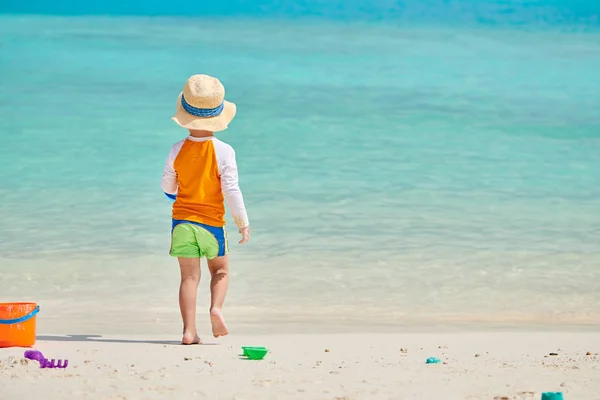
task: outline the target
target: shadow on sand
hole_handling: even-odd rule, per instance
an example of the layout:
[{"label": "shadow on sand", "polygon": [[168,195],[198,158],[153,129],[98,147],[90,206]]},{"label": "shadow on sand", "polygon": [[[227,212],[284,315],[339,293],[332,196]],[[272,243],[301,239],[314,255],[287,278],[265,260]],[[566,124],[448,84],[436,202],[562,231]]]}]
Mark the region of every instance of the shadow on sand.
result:
[{"label": "shadow on sand", "polygon": [[[104,343],[142,344],[172,345],[182,346],[181,342],[177,341],[159,340],[129,339],[112,339],[104,338],[100,335],[86,335],[81,334],[77,335],[37,335],[37,341],[67,342],[81,342]],[[199,345],[218,345],[218,343],[203,343]]]}]

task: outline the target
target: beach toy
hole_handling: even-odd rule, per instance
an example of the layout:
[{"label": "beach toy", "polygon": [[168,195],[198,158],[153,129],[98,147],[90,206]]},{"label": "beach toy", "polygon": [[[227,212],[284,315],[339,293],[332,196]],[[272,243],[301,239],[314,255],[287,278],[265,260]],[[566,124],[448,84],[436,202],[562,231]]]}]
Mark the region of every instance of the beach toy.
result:
[{"label": "beach toy", "polygon": [[259,347],[247,346],[243,346],[242,348],[243,352],[243,356],[248,356],[247,349],[255,349],[266,350],[266,348],[264,347]]},{"label": "beach toy", "polygon": [[32,347],[36,341],[36,316],[40,310],[39,306],[34,303],[0,303],[0,348],[13,347]]},{"label": "beach toy", "polygon": [[542,395],[541,399],[544,400],[564,400],[563,393],[561,392],[544,392],[546,393],[542,393]]},{"label": "beach toy", "polygon": [[242,347],[244,356],[245,356],[252,360],[261,360],[265,357],[269,350],[264,347]]},{"label": "beach toy", "polygon": [[68,360],[64,360],[64,363],[62,360],[58,360],[58,362],[54,359],[50,360],[46,359],[40,351],[34,350],[29,350],[25,352],[24,357],[31,360],[38,361],[40,365],[40,368],[59,368],[63,369],[68,367]]},{"label": "beach toy", "polygon": [[439,358],[435,357],[428,357],[426,361],[427,364],[436,364],[441,362],[441,360]]}]

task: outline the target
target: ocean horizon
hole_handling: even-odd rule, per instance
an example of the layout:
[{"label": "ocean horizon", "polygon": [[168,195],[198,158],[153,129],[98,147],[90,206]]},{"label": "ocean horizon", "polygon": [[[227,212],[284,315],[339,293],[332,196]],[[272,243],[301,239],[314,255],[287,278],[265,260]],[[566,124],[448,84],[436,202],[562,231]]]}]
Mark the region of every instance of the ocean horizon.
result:
[{"label": "ocean horizon", "polygon": [[550,25],[556,27],[570,27],[574,25],[600,27],[600,9],[594,0],[408,0],[404,1],[388,0],[349,0],[345,1],[321,0],[305,0],[301,2],[289,0],[226,0],[218,2],[202,2],[192,3],[181,0],[174,0],[168,3],[155,0],[140,0],[92,2],[81,2],[74,0],[60,0],[52,2],[37,0],[22,2],[15,0],[5,0],[0,6],[0,14],[53,15],[88,16],[92,15],[113,16],[165,16],[210,18],[217,17],[245,17],[250,18],[297,19],[317,18],[327,21],[366,21],[399,23],[436,24],[452,24],[462,26],[466,24],[475,24],[487,27],[496,26],[516,26],[538,28],[543,25]]},{"label": "ocean horizon", "polygon": [[[198,72],[218,76],[226,87],[226,97],[238,105],[238,113],[230,128],[216,136],[235,147],[253,235],[249,245],[237,246],[238,235],[228,214],[232,279],[225,312],[231,325],[242,330],[410,330],[416,327],[527,328],[551,326],[583,329],[600,325],[600,33],[590,3],[580,2],[569,14],[564,2],[548,2],[545,13],[496,12],[490,23],[472,8],[447,22],[436,19],[377,17],[374,10],[350,17],[340,11],[260,13],[254,9],[236,16],[157,16],[153,16],[27,15],[27,5],[9,1],[0,8],[0,46],[0,301],[36,301],[42,306],[41,329],[56,331],[64,324],[90,332],[121,332],[125,323],[136,322],[149,332],[164,333],[180,322],[177,305],[178,267],[169,254],[170,203],[160,191],[160,177],[170,146],[187,134],[170,120],[178,93],[189,76]],[[204,264],[199,309],[208,305],[207,272]],[[57,10],[38,9],[37,14],[65,14]]]}]

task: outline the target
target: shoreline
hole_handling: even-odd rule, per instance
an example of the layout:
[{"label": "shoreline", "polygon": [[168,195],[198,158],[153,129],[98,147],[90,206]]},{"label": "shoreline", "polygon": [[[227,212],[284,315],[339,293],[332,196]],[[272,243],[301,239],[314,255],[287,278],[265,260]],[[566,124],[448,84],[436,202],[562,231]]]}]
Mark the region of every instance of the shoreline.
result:
[{"label": "shoreline", "polygon": [[[68,395],[84,399],[180,399],[184,398],[263,399],[426,399],[430,398],[484,400],[505,397],[509,399],[538,399],[543,391],[562,391],[567,399],[594,399],[600,387],[597,376],[600,371],[600,332],[524,332],[393,334],[356,334],[232,335],[219,340],[205,338],[205,346],[182,346],[170,336],[110,335],[94,338],[70,338],[60,335],[41,335],[36,347],[48,358],[70,359],[66,370],[41,370],[35,362],[22,362],[23,349],[0,349],[0,380],[11,383],[3,386],[3,400],[40,397],[59,400]],[[271,351],[263,361],[247,361],[240,357],[242,345],[265,346]],[[441,364],[426,365],[427,357],[440,357]]]},{"label": "shoreline", "polygon": [[[292,312],[287,316],[274,317],[262,312],[245,313],[226,308],[224,315],[231,333],[239,335],[338,334],[419,334],[435,332],[440,334],[483,333],[506,332],[512,333],[563,332],[575,333],[600,332],[600,323],[592,319],[587,322],[566,322],[562,320],[553,321],[548,318],[544,321],[502,320],[497,321],[472,319],[464,320],[440,318],[418,319],[393,319],[383,320],[375,318],[344,318],[331,313],[310,317],[299,316]],[[144,312],[140,315],[128,310],[113,314],[90,314],[81,309],[65,314],[50,314],[43,311],[38,318],[38,332],[60,332],[68,334],[79,334],[98,333],[108,335],[137,335],[144,333],[151,336],[178,333],[181,329],[181,321],[177,308],[173,305],[172,312],[155,314]],[[200,333],[211,331],[208,315],[198,306],[197,319],[197,326]],[[65,325],[70,328],[65,332]]]},{"label": "shoreline", "polygon": [[[255,260],[237,252],[232,257],[231,284],[224,310],[226,320],[237,333],[262,333],[273,330],[278,333],[321,332],[325,329],[333,333],[354,332],[390,332],[424,330],[458,331],[473,330],[529,330],[542,329],[580,331],[600,329],[600,299],[598,295],[598,271],[583,271],[578,279],[570,280],[557,268],[544,280],[531,285],[528,279],[537,279],[537,274],[508,276],[505,272],[491,271],[487,277],[473,270],[474,280],[456,282],[436,273],[436,269],[422,262],[423,273],[409,272],[401,280],[396,277],[401,274],[396,267],[377,267],[375,272],[382,282],[393,281],[392,286],[382,288],[367,283],[351,269],[341,268],[332,265],[320,275],[314,273],[316,264],[305,270],[275,268],[272,264],[258,265]],[[0,259],[5,274],[0,274],[0,282],[5,288],[0,298],[2,302],[34,301],[42,307],[38,319],[40,331],[64,332],[64,325],[71,329],[68,333],[95,332],[125,334],[138,333],[160,334],[180,331],[180,319],[177,297],[179,278],[175,261],[167,256],[128,257],[119,260],[91,258],[87,262],[69,259],[62,263],[56,261]],[[206,323],[209,304],[209,283],[204,265],[197,306],[199,323]],[[298,278],[288,285],[286,275],[294,273]],[[286,266],[297,265],[290,261]]]}]

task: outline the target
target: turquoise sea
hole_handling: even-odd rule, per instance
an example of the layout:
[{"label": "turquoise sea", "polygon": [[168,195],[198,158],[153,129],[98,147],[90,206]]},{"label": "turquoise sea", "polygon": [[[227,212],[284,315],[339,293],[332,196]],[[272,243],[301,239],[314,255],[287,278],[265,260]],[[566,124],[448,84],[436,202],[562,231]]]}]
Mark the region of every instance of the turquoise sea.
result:
[{"label": "turquoise sea", "polygon": [[[398,329],[420,326],[600,326],[600,30],[597,26],[412,23],[353,19],[234,16],[191,17],[0,15],[0,301],[34,300],[42,305],[41,329],[77,333],[117,332],[132,321],[154,331],[170,331],[180,321],[177,306],[178,268],[169,255],[170,204],[159,189],[161,173],[170,145],[186,136],[171,120],[177,96],[189,74],[204,73],[218,76],[226,86],[228,99],[238,104],[237,118],[219,137],[236,148],[241,180],[254,234],[248,246],[237,246],[237,233],[230,227],[232,281],[226,309],[232,326],[241,329]],[[200,296],[205,307],[208,299],[206,280]]]}]

